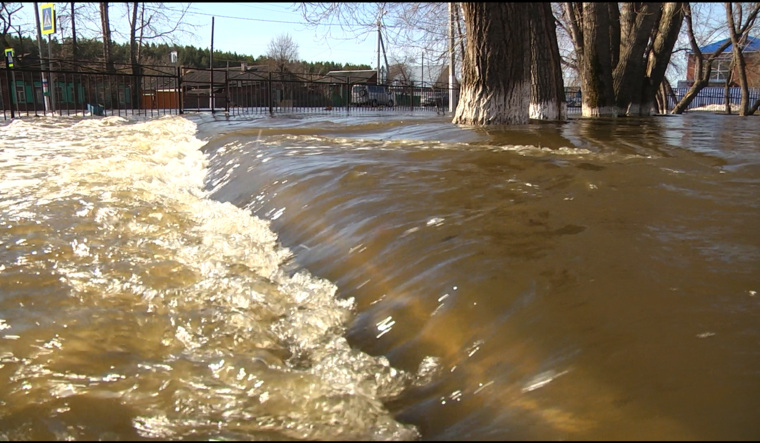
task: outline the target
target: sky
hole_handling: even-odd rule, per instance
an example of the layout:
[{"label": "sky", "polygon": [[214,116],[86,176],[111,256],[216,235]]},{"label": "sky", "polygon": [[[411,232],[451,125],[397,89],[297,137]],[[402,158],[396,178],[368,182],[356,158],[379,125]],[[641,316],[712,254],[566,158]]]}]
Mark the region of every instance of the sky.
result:
[{"label": "sky", "polygon": [[329,30],[334,36],[329,40],[324,37],[328,31],[325,27],[309,28],[299,12],[295,10],[294,3],[253,3],[193,2],[188,20],[196,24],[196,36],[198,40],[195,46],[210,47],[212,17],[214,17],[214,50],[235,52],[256,57],[266,53],[270,43],[274,38],[287,34],[298,46],[299,59],[310,62],[331,61],[339,63],[366,64],[374,67],[377,62],[377,32],[371,32],[359,39],[343,35],[338,27]]},{"label": "sky", "polygon": [[[297,10],[294,3],[286,2],[265,3],[257,2],[192,2],[186,21],[196,26],[178,43],[208,49],[211,45],[212,16],[214,23],[214,51],[236,52],[240,55],[250,55],[255,58],[266,53],[270,42],[277,37],[288,35],[298,46],[298,59],[310,62],[326,61],[339,63],[366,64],[374,68],[377,63],[377,32],[369,32],[358,39],[344,34],[337,26],[329,28],[325,26],[307,27],[305,21]],[[34,21],[34,2],[24,2],[24,15],[30,34]],[[164,3],[166,8],[181,10],[181,4],[178,3]],[[55,3],[56,14],[64,14],[57,8],[68,8],[68,3]],[[112,28],[119,26],[126,32],[128,25],[113,23]],[[329,39],[325,38],[329,31],[332,35]],[[116,15],[112,11],[111,16],[113,21]],[[77,25],[79,35],[80,27],[78,18]],[[127,42],[114,38],[119,43]],[[47,2],[37,2],[39,6]],[[61,38],[60,30],[56,35]],[[118,7],[114,3],[112,8]]]}]

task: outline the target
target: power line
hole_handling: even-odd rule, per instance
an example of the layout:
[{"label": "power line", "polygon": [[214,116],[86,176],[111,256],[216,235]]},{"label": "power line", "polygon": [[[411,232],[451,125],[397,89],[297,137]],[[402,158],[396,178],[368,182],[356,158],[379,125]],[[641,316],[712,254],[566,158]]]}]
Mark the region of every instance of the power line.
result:
[{"label": "power line", "polygon": [[[187,14],[201,15],[203,16],[223,18],[229,19],[249,21],[265,22],[272,23],[292,24],[301,25],[308,25],[308,23],[298,22],[285,21],[275,20],[259,19],[243,17],[225,16],[223,15],[188,11]],[[174,12],[179,12],[178,10]]]}]

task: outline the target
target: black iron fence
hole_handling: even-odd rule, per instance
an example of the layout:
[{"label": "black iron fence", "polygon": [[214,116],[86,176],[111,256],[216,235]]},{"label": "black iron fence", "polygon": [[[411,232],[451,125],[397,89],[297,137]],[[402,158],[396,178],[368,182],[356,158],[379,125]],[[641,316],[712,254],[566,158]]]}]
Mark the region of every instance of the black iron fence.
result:
[{"label": "black iron fence", "polygon": [[178,74],[170,68],[162,71],[151,68],[141,67],[142,72],[138,74],[118,72],[113,73],[91,72],[64,69],[44,70],[33,67],[10,69],[0,69],[0,99],[4,119],[27,116],[54,115],[126,115],[133,114],[150,115],[176,113],[182,112],[179,103],[162,103],[156,101],[154,91],[168,87],[178,89],[180,82]]},{"label": "black iron fence", "polygon": [[[367,85],[362,81],[305,75],[263,73],[237,69],[180,69],[172,67],[152,67],[140,66],[135,74],[132,68],[110,73],[85,71],[80,67],[68,69],[43,69],[32,67],[9,69],[0,67],[0,97],[3,118],[48,115],[143,115],[150,116],[191,112],[217,112],[229,115],[244,115],[288,113],[341,113],[348,114],[372,112],[414,111],[448,113],[450,96],[456,106],[459,91],[443,88],[396,85],[385,86]],[[716,107],[725,103],[725,88],[704,88],[689,107],[689,111],[701,109],[716,111]],[[579,88],[569,88],[565,89],[569,114],[581,114],[581,94]],[[668,104],[670,108],[685,95],[687,89],[674,89]],[[736,106],[741,100],[739,88],[730,88],[728,101]],[[760,90],[752,88],[750,97],[753,102],[760,96]]]},{"label": "black iron fence", "polygon": [[[702,89],[690,104],[688,110],[722,111],[726,101],[726,87],[707,87]],[[668,108],[671,109],[687,94],[689,88],[673,88],[673,95],[668,97]],[[737,87],[732,87],[728,89],[728,101],[730,105],[736,106],[741,103],[741,89]],[[749,98],[750,106],[760,98],[760,88],[749,88]]]},{"label": "black iron fence", "polygon": [[[449,105],[449,89],[431,87],[388,85],[366,85],[364,81],[353,81],[350,77],[338,79],[328,77],[314,78],[290,74],[245,72],[226,70],[195,70],[183,73],[181,93],[184,112],[223,112],[233,115],[291,113],[359,113],[371,111],[422,111],[445,112]],[[453,92],[454,100],[458,99],[458,89]]]}]

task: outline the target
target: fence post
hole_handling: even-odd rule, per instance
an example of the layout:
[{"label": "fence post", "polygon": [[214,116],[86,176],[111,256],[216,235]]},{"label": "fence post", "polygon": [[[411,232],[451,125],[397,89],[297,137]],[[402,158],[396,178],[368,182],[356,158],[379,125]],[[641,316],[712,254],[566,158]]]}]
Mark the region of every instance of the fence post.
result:
[{"label": "fence post", "polygon": [[269,72],[268,79],[268,100],[269,110],[270,116],[274,116],[273,108],[272,79],[272,74],[273,73]]},{"label": "fence post", "polygon": [[182,84],[182,67],[177,67],[176,73],[177,77],[176,81],[178,98],[177,100],[178,106],[178,110],[180,115],[184,114],[184,108]]},{"label": "fence post", "polygon": [[413,80],[409,83],[411,83],[411,100],[410,104],[412,113],[414,110],[414,103],[415,91],[414,82]]},{"label": "fence post", "polygon": [[227,64],[227,69],[225,72],[225,82],[226,94],[225,107],[225,111],[228,115],[229,114],[230,106],[229,107],[230,99],[229,78],[229,61]]},{"label": "fence post", "polygon": [[346,98],[346,110],[347,116],[350,112],[351,98],[351,88],[350,77],[346,76],[346,84],[344,85],[346,94],[345,96]]},{"label": "fence post", "polygon": [[[15,85],[13,85],[10,79],[9,73],[9,69],[7,68],[5,69],[6,77],[6,82],[8,85],[8,92],[9,90],[8,96],[10,108],[11,115],[11,119],[15,119],[14,108],[13,97],[15,97]],[[18,102],[17,98],[15,102]]]}]

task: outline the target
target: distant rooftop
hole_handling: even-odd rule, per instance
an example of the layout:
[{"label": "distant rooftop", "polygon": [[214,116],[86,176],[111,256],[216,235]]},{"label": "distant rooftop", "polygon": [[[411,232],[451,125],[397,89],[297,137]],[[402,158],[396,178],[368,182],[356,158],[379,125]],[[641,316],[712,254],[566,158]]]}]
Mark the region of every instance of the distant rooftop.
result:
[{"label": "distant rooftop", "polygon": [[377,77],[377,71],[373,70],[341,70],[339,71],[329,71],[323,79],[317,80],[319,82],[327,82],[344,83],[349,80],[352,82],[375,82]]},{"label": "distant rooftop", "polygon": [[[752,36],[748,36],[746,45],[743,50],[743,52],[753,52],[760,51],[760,37]],[[699,49],[704,54],[711,54],[715,52],[722,45],[726,42],[730,40],[730,37],[704,46]],[[731,53],[732,49],[732,44],[729,44],[725,51],[722,53]]]}]

